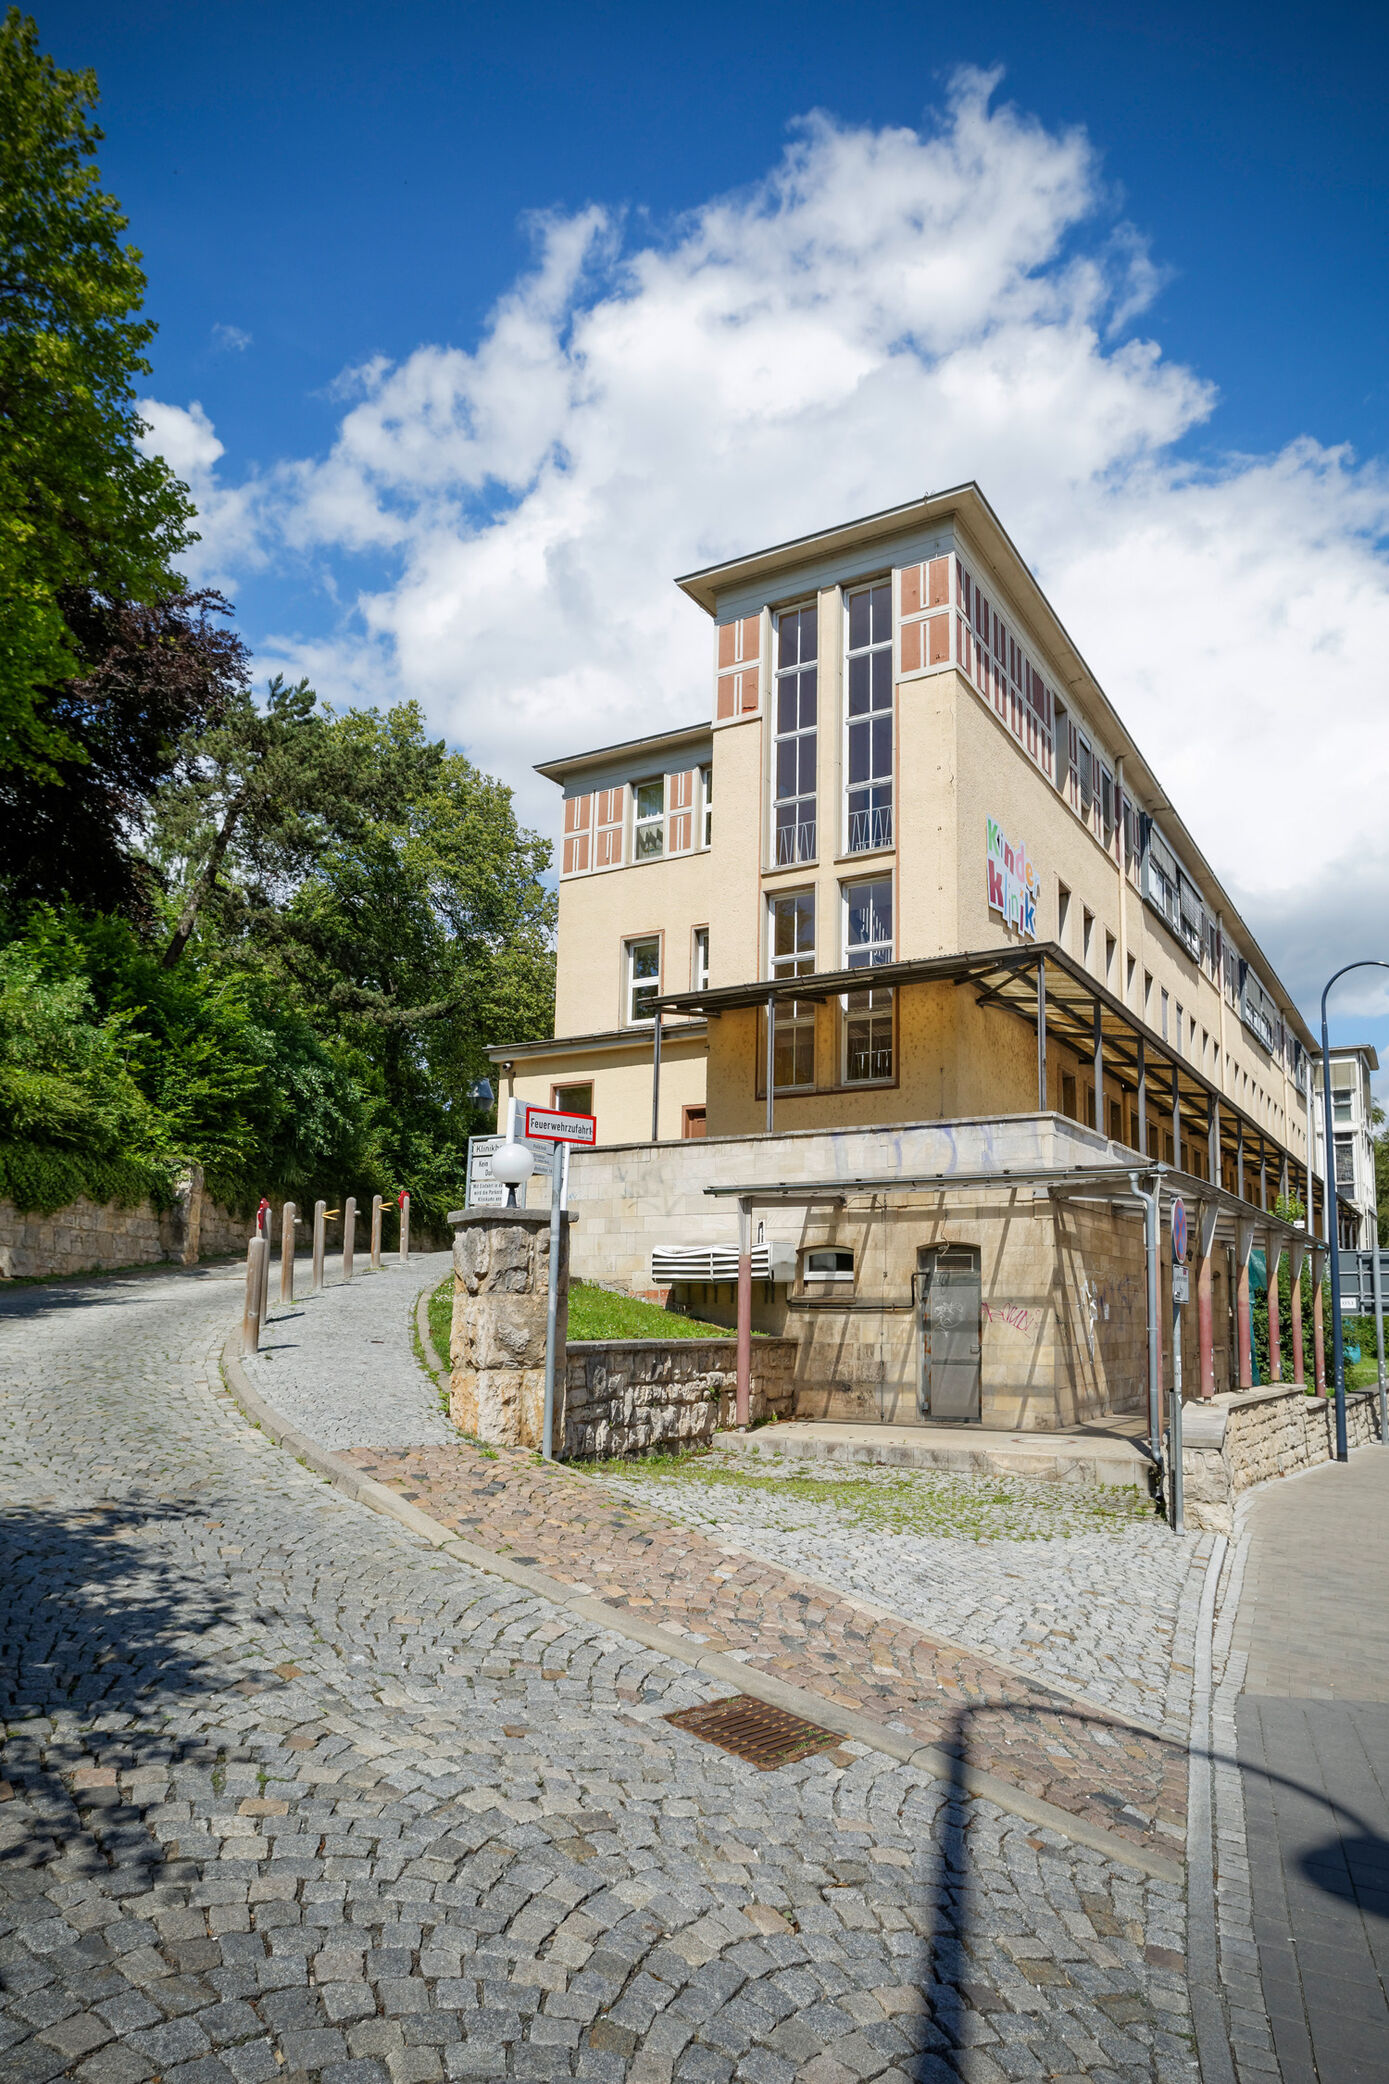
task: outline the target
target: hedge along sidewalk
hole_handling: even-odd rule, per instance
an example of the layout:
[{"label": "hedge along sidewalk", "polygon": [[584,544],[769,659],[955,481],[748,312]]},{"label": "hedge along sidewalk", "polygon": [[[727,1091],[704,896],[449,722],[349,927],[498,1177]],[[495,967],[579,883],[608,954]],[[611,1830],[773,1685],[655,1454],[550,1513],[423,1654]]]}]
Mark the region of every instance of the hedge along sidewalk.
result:
[{"label": "hedge along sidewalk", "polygon": [[[255,1391],[240,1364],[235,1332],[227,1341],[222,1358],[224,1381],[247,1418],[273,1440],[358,1502],[389,1517],[461,1564],[493,1575],[563,1608],[590,1624],[679,1662],[722,1684],[803,1717],[896,1760],[963,1788],[965,1792],[1152,1878],[1181,1886],[1182,1865],[1155,1847],[1033,1793],[998,1774],[962,1761],[939,1744],[927,1743],[835,1699],[757,1669],[736,1656],[705,1648],[692,1639],[565,1583],[538,1568],[467,1539],[403,1495],[286,1423]],[[1109,1723],[1115,1735],[1138,1736],[1117,1719],[1096,1714],[1091,1719]],[[585,1479],[569,1476],[561,1480],[590,1489]],[[1112,1779],[1118,1757],[1107,1761]]]}]

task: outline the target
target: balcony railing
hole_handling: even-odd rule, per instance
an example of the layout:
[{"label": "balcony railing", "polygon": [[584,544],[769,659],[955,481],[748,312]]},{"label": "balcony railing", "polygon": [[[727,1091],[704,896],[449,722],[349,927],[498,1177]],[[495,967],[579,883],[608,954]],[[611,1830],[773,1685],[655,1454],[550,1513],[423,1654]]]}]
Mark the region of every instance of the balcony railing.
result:
[{"label": "balcony railing", "polygon": [[865,809],[850,809],[848,824],[848,852],[853,853],[889,848],[893,842],[893,821],[891,805]]},{"label": "balcony railing", "polygon": [[775,858],[778,866],[792,865],[798,862],[814,860],[816,853],[816,819],[782,822],[779,812],[775,840],[776,849]]}]

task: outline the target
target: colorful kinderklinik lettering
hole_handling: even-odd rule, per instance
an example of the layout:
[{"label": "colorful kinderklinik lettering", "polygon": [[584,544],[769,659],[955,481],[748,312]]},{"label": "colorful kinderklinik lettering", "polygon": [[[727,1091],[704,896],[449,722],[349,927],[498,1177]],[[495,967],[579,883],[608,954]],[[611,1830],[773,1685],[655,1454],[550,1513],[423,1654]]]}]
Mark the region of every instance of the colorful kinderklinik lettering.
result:
[{"label": "colorful kinderklinik lettering", "polygon": [[986,817],[986,874],[988,907],[1002,915],[1006,925],[1027,937],[1035,939],[1037,931],[1037,900],[1040,889],[1040,875],[1021,844],[1012,845],[995,819]]}]

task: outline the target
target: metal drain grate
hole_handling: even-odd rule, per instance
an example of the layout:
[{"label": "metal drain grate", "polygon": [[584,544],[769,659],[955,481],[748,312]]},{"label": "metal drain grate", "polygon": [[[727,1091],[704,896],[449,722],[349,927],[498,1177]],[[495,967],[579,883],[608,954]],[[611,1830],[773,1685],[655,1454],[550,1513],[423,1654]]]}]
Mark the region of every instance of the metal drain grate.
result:
[{"label": "metal drain grate", "polygon": [[772,1705],[744,1695],[734,1695],[674,1713],[665,1718],[668,1722],[728,1751],[763,1770],[772,1770],[838,1744],[841,1740],[837,1734]]}]

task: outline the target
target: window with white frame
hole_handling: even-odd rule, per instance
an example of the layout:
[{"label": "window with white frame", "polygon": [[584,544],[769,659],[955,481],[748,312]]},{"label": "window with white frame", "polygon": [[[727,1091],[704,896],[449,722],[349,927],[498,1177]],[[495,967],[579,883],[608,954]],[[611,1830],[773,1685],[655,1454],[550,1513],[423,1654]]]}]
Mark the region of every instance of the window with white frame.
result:
[{"label": "window with white frame", "polygon": [[823,1281],[852,1282],[854,1275],[853,1250],[844,1248],[813,1248],[803,1254],[803,1279],[808,1282]]},{"label": "window with white frame", "polygon": [[638,861],[662,856],[664,848],[665,780],[661,778],[636,784],[634,791],[634,858]]},{"label": "window with white frame", "polygon": [[1354,1138],[1350,1136],[1336,1136],[1334,1140],[1337,1188],[1355,1188]]},{"label": "window with white frame", "polygon": [[625,1025],[636,1025],[651,1021],[654,1017],[652,1003],[660,994],[660,937],[655,935],[627,941],[624,945],[624,1013]]},{"label": "window with white frame", "polygon": [[[779,893],[768,900],[768,973],[774,980],[813,974],[815,967],[815,892]],[[815,1006],[810,1001],[780,1001],[775,1010],[773,1061],[774,1090],[780,1091],[806,1089],[814,1085],[814,1042]]]},{"label": "window with white frame", "polygon": [[709,928],[701,927],[694,930],[692,949],[691,976],[691,989],[698,991],[708,990],[709,981]]},{"label": "window with white frame", "polygon": [[[893,995],[890,989],[871,988],[845,995],[843,1002],[844,1083],[851,1084],[885,1081],[893,1077]],[[843,885],[845,968],[870,969],[893,960],[893,899],[891,879]]]},{"label": "window with white frame", "polygon": [[773,761],[774,859],[779,866],[814,859],[816,852],[816,797],[818,716],[817,609],[811,605],[781,612],[777,618],[777,650]]},{"label": "window with white frame", "polygon": [[892,620],[890,583],[884,582],[854,589],[847,597],[848,625],[845,774],[847,819],[846,852],[853,853],[891,846],[893,835],[892,774],[893,758]]},{"label": "window with white frame", "polygon": [[707,849],[711,845],[712,829],[712,765],[701,767],[702,815],[702,846]]}]

